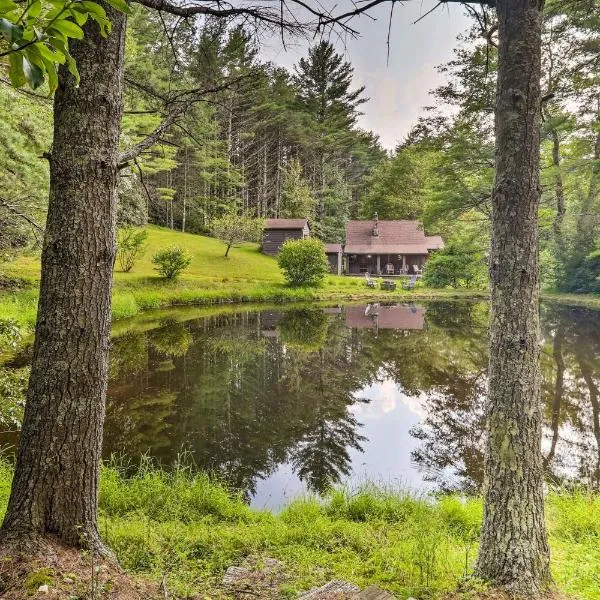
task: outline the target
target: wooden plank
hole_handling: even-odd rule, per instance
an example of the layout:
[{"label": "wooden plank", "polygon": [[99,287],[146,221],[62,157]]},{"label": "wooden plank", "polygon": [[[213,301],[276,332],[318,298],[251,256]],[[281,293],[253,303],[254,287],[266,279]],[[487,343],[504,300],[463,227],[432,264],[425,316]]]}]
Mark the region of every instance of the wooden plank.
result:
[{"label": "wooden plank", "polygon": [[360,589],[354,584],[338,580],[333,580],[322,586],[311,590],[298,596],[296,600],[340,600],[351,597]]},{"label": "wooden plank", "polygon": [[352,596],[352,600],[395,600],[395,596],[390,593],[375,586],[370,586],[358,593]]}]

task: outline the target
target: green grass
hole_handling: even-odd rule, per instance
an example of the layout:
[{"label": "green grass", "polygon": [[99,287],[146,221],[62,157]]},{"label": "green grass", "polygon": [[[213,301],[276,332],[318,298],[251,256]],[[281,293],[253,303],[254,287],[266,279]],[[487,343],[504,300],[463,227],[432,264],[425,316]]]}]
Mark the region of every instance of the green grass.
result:
[{"label": "green grass", "polygon": [[[147,465],[128,479],[118,467],[107,467],[102,471],[100,501],[100,527],[103,537],[115,551],[121,564],[127,571],[158,581],[167,573],[169,589],[180,596],[220,597],[218,585],[227,566],[241,563],[246,556],[273,557],[283,561],[290,576],[284,590],[289,595],[337,577],[363,585],[376,584],[400,596],[437,597],[455,588],[462,577],[470,571],[476,556],[482,503],[477,499],[419,497],[403,491],[367,485],[355,490],[338,489],[322,502],[312,498],[299,499],[277,514],[252,509],[207,476],[182,469],[168,474]],[[550,536],[553,575],[561,591],[583,600],[600,600],[600,496],[587,493],[553,493],[548,496],[547,520]],[[10,468],[3,463],[0,467],[0,514],[5,509],[10,481]]]},{"label": "green grass", "polygon": [[[432,297],[483,297],[487,292],[468,290],[430,290],[419,288],[411,293],[401,290],[390,292],[368,289],[362,278],[329,276],[320,288],[291,288],[286,286],[275,259],[262,254],[256,244],[246,244],[231,250],[229,258],[224,258],[225,245],[212,238],[191,234],[187,234],[149,225],[146,251],[130,273],[122,273],[116,267],[113,292],[113,319],[118,320],[132,317],[149,310],[174,306],[219,304],[241,302],[282,302],[320,300],[355,300],[377,298],[386,299],[401,298],[421,299]],[[0,316],[17,322],[26,333],[31,330],[35,321],[40,266],[38,256],[22,255],[2,266],[2,274],[22,281],[29,286],[22,290],[10,292],[0,292]],[[169,282],[158,276],[150,259],[158,249],[174,244],[186,249],[192,257],[190,266],[177,282]]]}]

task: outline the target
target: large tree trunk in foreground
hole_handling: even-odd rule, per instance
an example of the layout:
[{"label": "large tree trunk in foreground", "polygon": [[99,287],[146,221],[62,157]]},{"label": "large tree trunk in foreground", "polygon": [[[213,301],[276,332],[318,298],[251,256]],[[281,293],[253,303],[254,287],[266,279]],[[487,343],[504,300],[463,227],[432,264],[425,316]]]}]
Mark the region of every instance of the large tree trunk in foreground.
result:
[{"label": "large tree trunk in foreground", "polygon": [[491,263],[491,299],[489,393],[487,412],[487,438],[484,495],[485,505],[481,544],[476,571],[477,575],[497,586],[516,594],[531,595],[544,591],[549,583],[549,552],[544,520],[543,475],[541,438],[539,296],[538,210],[540,199],[540,128],[541,18],[543,0],[499,0],[497,5],[499,22],[499,65],[496,116],[496,178],[493,199]]},{"label": "large tree trunk in foreground", "polygon": [[41,287],[31,373],[20,445],[10,499],[3,526],[3,538],[26,539],[53,533],[66,543],[101,548],[97,525],[98,480],[107,384],[107,366],[111,313],[111,291],[115,244],[119,130],[122,107],[122,65],[126,16],[104,5],[114,28],[107,39],[102,38],[95,23],[90,22],[85,28],[85,39],[73,42],[71,48],[81,76],[79,88],[64,66],[60,70],[60,81],[54,104],[54,137],[50,162],[50,197],[42,260]]}]

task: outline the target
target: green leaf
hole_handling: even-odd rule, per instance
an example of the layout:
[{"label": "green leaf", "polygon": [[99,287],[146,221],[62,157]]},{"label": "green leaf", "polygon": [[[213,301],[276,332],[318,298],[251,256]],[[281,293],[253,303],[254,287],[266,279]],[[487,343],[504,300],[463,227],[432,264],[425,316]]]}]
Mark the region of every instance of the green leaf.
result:
[{"label": "green leaf", "polygon": [[24,50],[25,55],[30,63],[39,67],[42,71],[45,70],[45,66],[44,61],[39,50],[38,49],[36,44],[28,47]]},{"label": "green leaf", "polygon": [[87,21],[88,17],[88,13],[84,11],[85,12],[73,10],[72,9],[69,11],[75,21],[79,26],[83,26]]},{"label": "green leaf", "polygon": [[68,42],[60,38],[54,37],[49,40],[50,44],[63,54],[64,56],[69,70],[75,79],[77,84],[79,83],[80,79],[78,71],[76,65],[75,61],[70,54],[68,48]]},{"label": "green leaf", "polygon": [[83,30],[76,24],[68,20],[64,19],[61,19],[54,22],[52,26],[48,30],[48,32],[57,31],[70,38],[82,39],[84,36]]},{"label": "green leaf", "polygon": [[104,8],[95,2],[84,0],[73,4],[72,9],[79,12],[85,13],[99,25],[101,36],[105,37],[112,30],[112,25],[110,21],[107,17]]},{"label": "green leaf", "polygon": [[28,17],[31,17],[36,18],[41,14],[42,6],[42,5],[40,0],[34,0],[30,5],[27,13]]},{"label": "green leaf", "polygon": [[5,18],[0,18],[0,35],[9,43],[16,43],[22,39],[23,32],[22,28],[14,24]]},{"label": "green leaf", "polygon": [[41,68],[37,65],[33,64],[24,56],[22,62],[24,76],[27,82],[32,89],[37,89],[44,81],[44,74]]},{"label": "green leaf", "polygon": [[13,54],[9,55],[9,77],[11,82],[14,87],[19,87],[23,86],[26,82],[25,77],[23,71],[23,58],[22,54],[18,53]]},{"label": "green leaf", "polygon": [[35,44],[35,46],[44,60],[54,62],[52,63],[64,64],[66,59],[64,54],[60,51],[53,50],[49,48],[43,43],[39,43]]},{"label": "green leaf", "polygon": [[112,24],[108,18],[97,15],[92,13],[88,16],[92,19],[98,24],[100,30],[100,34],[104,37],[112,30]]},{"label": "green leaf", "polygon": [[44,58],[44,62],[46,70],[48,77],[48,81],[50,92],[53,93],[57,89],[58,85],[58,76],[57,72],[56,65],[53,61],[48,60]]},{"label": "green leaf", "polygon": [[17,8],[17,4],[11,0],[0,0],[0,13],[4,14],[9,12]]},{"label": "green leaf", "polygon": [[84,0],[74,4],[73,8],[77,10],[83,10],[91,14],[91,15],[95,14],[106,18],[106,13],[103,7],[96,3],[88,0]]},{"label": "green leaf", "polygon": [[130,14],[131,10],[129,6],[125,0],[106,0],[107,3],[117,10],[126,14]]}]

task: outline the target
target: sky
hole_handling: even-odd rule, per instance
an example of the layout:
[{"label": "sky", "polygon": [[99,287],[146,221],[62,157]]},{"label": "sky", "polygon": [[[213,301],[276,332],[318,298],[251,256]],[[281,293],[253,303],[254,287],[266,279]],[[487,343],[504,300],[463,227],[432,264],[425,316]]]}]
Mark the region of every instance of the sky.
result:
[{"label": "sky", "polygon": [[[415,0],[403,3],[396,3],[392,22],[389,63],[387,59],[387,37],[390,4],[380,6],[371,13],[377,20],[373,21],[365,17],[354,21],[352,25],[361,32],[360,38],[336,42],[338,48],[354,66],[356,86],[366,85],[366,94],[371,100],[361,108],[364,113],[359,120],[360,126],[378,134],[384,147],[391,150],[403,139],[422,112],[423,107],[432,103],[429,91],[444,82],[444,76],[437,72],[436,67],[452,59],[452,50],[457,44],[456,38],[458,34],[467,30],[471,22],[459,5],[440,6],[433,13],[414,23],[437,5],[437,0]],[[264,57],[290,69],[306,53],[308,42],[289,45],[285,51],[277,41],[263,44],[261,53]],[[339,6],[345,6],[349,0],[344,0]]]}]

